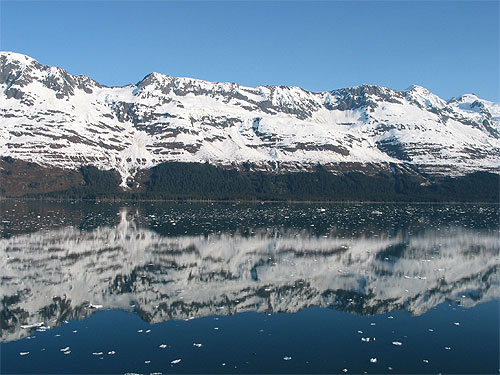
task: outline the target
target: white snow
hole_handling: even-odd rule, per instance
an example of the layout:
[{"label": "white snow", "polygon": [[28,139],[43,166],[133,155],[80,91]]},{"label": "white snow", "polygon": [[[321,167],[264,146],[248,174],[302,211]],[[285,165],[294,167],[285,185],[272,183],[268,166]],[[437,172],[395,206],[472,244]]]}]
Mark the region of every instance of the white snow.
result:
[{"label": "white snow", "polygon": [[[150,74],[150,84],[115,87],[103,87],[83,76],[72,78],[86,83],[92,94],[73,86],[73,94],[60,99],[56,97],[57,92],[42,83],[46,78],[53,78],[62,83],[65,71],[59,68],[39,66],[33,58],[10,52],[0,52],[0,57],[16,66],[17,71],[33,79],[24,87],[11,86],[24,91],[27,101],[7,97],[5,93],[9,85],[1,84],[0,107],[0,154],[44,165],[71,169],[90,163],[101,169],[116,169],[122,177],[122,187],[126,188],[128,180],[138,171],[166,161],[205,162],[227,165],[249,161],[266,167],[270,161],[306,169],[319,164],[352,162],[365,163],[405,163],[423,165],[430,173],[462,174],[479,170],[499,171],[500,141],[495,131],[500,132],[500,104],[482,100],[473,95],[465,95],[448,103],[421,86],[414,86],[402,92],[380,87],[382,94],[391,96],[395,100],[387,100],[372,94],[366,96],[378,105],[372,110],[366,107],[346,110],[330,110],[342,100],[337,91],[313,93],[297,87],[267,86],[252,88],[230,83],[216,83],[188,78],[176,78],[157,73]],[[411,160],[404,161],[376,147],[378,142],[392,142],[409,151]],[[478,150],[472,158],[468,150]]]}]

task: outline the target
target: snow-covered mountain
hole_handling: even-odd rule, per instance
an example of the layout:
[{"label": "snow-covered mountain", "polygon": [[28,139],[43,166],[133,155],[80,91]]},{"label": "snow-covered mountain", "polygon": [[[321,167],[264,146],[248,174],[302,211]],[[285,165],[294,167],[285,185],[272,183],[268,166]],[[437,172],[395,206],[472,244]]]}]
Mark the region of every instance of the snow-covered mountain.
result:
[{"label": "snow-covered mountain", "polygon": [[452,225],[445,230],[430,228],[411,235],[401,232],[360,237],[319,236],[304,230],[280,228],[254,228],[251,235],[234,232],[219,232],[208,235],[163,236],[139,224],[137,214],[128,209],[121,209],[119,224],[86,231],[77,226],[63,226],[0,239],[0,287],[2,291],[0,341],[10,341],[28,335],[31,331],[20,326],[43,322],[47,326],[55,326],[67,319],[82,319],[96,310],[90,305],[99,305],[107,309],[133,310],[147,321],[156,323],[171,319],[184,319],[219,314],[225,315],[246,311],[271,312],[295,312],[311,306],[330,307],[355,313],[376,314],[402,309],[421,314],[447,300],[460,300],[462,305],[468,307],[497,298],[500,279],[498,255],[498,233]]},{"label": "snow-covered mountain", "polygon": [[117,169],[122,177],[122,185],[139,170],[168,161],[205,162],[223,166],[237,166],[250,161],[256,168],[290,171],[307,169],[319,163],[332,166],[373,164],[385,169],[394,164],[432,174],[460,175],[479,170],[497,171],[500,154],[500,105],[468,95],[446,101],[417,85],[403,91],[369,85],[317,93],[310,92],[297,87],[274,86],[246,87],[233,83],[216,83],[188,78],[177,78],[153,72],[138,83],[120,87],[107,87],[85,76],[75,76],[58,67],[46,66],[27,56],[11,52],[0,52],[0,155],[48,166],[70,169],[91,163],[101,169]]}]

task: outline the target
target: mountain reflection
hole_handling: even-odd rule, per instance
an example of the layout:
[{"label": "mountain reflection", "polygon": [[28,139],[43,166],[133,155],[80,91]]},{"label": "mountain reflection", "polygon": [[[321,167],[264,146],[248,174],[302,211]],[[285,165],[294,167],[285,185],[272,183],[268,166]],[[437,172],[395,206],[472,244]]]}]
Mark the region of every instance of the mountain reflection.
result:
[{"label": "mountain reflection", "polygon": [[43,322],[47,326],[55,326],[67,319],[81,319],[96,311],[88,305],[101,305],[105,308],[135,311],[146,321],[155,323],[171,319],[185,319],[216,314],[232,314],[244,311],[275,312],[294,312],[310,306],[326,307],[361,314],[375,314],[401,309],[420,315],[445,300],[458,301],[466,307],[498,297],[499,275],[499,244],[497,232],[451,224],[445,230],[429,227],[410,234],[404,230],[389,233],[385,231],[372,235],[337,236],[332,234],[318,234],[311,230],[285,225],[239,229],[200,234],[162,235],[153,226],[144,224],[144,215],[132,208],[122,208],[114,223],[86,229],[76,225],[42,228],[30,233],[19,233],[0,239],[1,285],[2,294],[1,327],[1,341],[9,341],[28,335],[31,331],[20,326]]}]

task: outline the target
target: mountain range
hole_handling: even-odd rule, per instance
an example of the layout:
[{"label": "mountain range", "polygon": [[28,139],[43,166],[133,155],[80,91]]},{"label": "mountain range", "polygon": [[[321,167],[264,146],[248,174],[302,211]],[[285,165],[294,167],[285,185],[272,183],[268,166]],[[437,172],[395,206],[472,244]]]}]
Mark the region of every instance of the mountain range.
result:
[{"label": "mountain range", "polygon": [[[0,52],[0,155],[3,161],[0,166],[5,181],[9,174],[5,162],[20,161],[14,175],[28,186],[21,176],[34,175],[28,168],[34,164],[45,171],[40,175],[56,176],[59,189],[76,184],[69,173],[89,164],[101,170],[114,170],[122,190],[140,188],[139,174],[163,163],[204,163],[221,168],[241,170],[245,166],[253,171],[273,173],[307,172],[320,165],[337,175],[352,170],[372,174],[382,171],[393,174],[399,171],[420,176],[422,185],[431,176],[461,176],[480,171],[498,173],[500,156],[500,104],[483,100],[472,94],[463,95],[446,101],[421,86],[413,86],[403,91],[372,85],[367,85],[315,93],[298,87],[276,86],[245,87],[234,83],[218,83],[189,78],[178,78],[153,72],[137,83],[119,87],[107,87],[84,75],[72,75],[60,67],[43,65],[31,57],[13,52]],[[81,177],[78,184],[85,183]]]}]

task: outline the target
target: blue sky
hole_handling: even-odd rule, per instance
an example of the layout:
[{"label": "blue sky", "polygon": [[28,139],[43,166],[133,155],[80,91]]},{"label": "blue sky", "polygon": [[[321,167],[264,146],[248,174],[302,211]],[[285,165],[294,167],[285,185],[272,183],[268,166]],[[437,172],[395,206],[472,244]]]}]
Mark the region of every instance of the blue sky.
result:
[{"label": "blue sky", "polygon": [[0,49],[28,54],[44,64],[61,66],[73,74],[85,74],[108,86],[135,83],[152,71],[178,76],[186,76],[215,81],[229,81],[251,86],[267,84],[294,85],[313,91],[321,91],[369,83],[403,90],[412,84],[422,85],[445,99],[465,93],[474,93],[485,99],[499,101],[499,1],[389,1],[219,1],[38,1],[0,0]]}]

